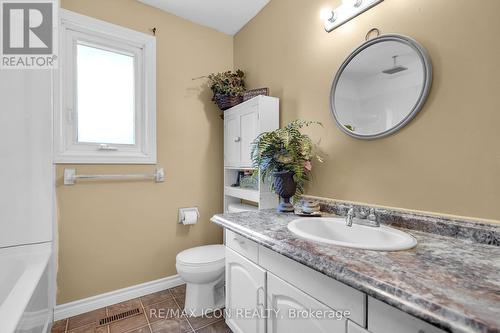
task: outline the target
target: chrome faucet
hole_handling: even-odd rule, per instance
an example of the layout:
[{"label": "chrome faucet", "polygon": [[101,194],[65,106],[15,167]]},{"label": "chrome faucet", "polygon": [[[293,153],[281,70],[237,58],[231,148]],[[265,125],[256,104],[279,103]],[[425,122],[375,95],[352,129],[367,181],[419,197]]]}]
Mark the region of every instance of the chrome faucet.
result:
[{"label": "chrome faucet", "polygon": [[372,226],[376,227],[380,227],[380,223],[375,213],[375,209],[373,208],[371,208],[369,214],[367,218],[368,221],[370,221]]},{"label": "chrome faucet", "polygon": [[348,211],[346,217],[346,226],[351,227],[353,222],[354,214],[354,208],[351,206]]},{"label": "chrome faucet", "polygon": [[368,212],[362,208],[357,212],[355,213],[354,207],[351,206],[348,211],[346,217],[346,226],[351,227],[353,223],[367,226],[376,227],[380,227],[380,223],[377,218],[374,208],[370,208],[369,212]]}]

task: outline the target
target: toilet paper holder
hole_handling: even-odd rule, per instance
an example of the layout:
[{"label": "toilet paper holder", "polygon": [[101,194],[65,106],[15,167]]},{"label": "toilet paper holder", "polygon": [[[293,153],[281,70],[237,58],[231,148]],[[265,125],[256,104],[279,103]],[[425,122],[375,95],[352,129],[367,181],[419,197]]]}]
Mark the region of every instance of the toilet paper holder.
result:
[{"label": "toilet paper holder", "polygon": [[199,220],[200,215],[199,211],[197,207],[191,207],[187,208],[179,208],[178,221],[179,224],[184,224],[185,217],[187,212],[195,212]]}]

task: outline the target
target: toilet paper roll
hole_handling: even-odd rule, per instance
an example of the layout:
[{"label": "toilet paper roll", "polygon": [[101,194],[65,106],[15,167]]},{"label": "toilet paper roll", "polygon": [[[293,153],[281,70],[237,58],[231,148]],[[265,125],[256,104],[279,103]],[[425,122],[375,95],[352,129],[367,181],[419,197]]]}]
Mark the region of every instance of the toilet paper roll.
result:
[{"label": "toilet paper roll", "polygon": [[196,211],[187,211],[185,212],[184,213],[184,218],[181,224],[188,225],[196,224],[198,219],[198,215]]}]

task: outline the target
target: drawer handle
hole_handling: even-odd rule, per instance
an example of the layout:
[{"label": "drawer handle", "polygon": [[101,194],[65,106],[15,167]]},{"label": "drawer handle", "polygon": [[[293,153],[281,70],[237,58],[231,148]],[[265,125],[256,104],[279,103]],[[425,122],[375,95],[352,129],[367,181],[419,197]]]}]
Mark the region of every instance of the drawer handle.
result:
[{"label": "drawer handle", "polygon": [[234,142],[238,142],[242,139],[238,136],[234,138]]},{"label": "drawer handle", "polygon": [[238,243],[238,244],[243,245],[245,244],[245,241],[236,237],[235,237],[232,239]]},{"label": "drawer handle", "polygon": [[256,291],[257,295],[256,294],[257,302],[257,308],[261,307],[264,308],[264,303],[260,301],[261,296],[260,293],[261,289],[264,294],[264,298],[265,297],[265,293],[263,287],[258,287]]}]

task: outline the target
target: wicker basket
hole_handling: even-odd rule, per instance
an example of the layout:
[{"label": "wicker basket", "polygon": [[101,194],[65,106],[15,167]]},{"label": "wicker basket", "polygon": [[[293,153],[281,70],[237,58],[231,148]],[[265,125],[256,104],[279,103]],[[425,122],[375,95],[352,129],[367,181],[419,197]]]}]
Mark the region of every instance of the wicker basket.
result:
[{"label": "wicker basket", "polygon": [[212,99],[218,106],[223,111],[235,106],[239,104],[243,101],[243,97],[241,96],[234,96],[218,94],[215,94]]}]

